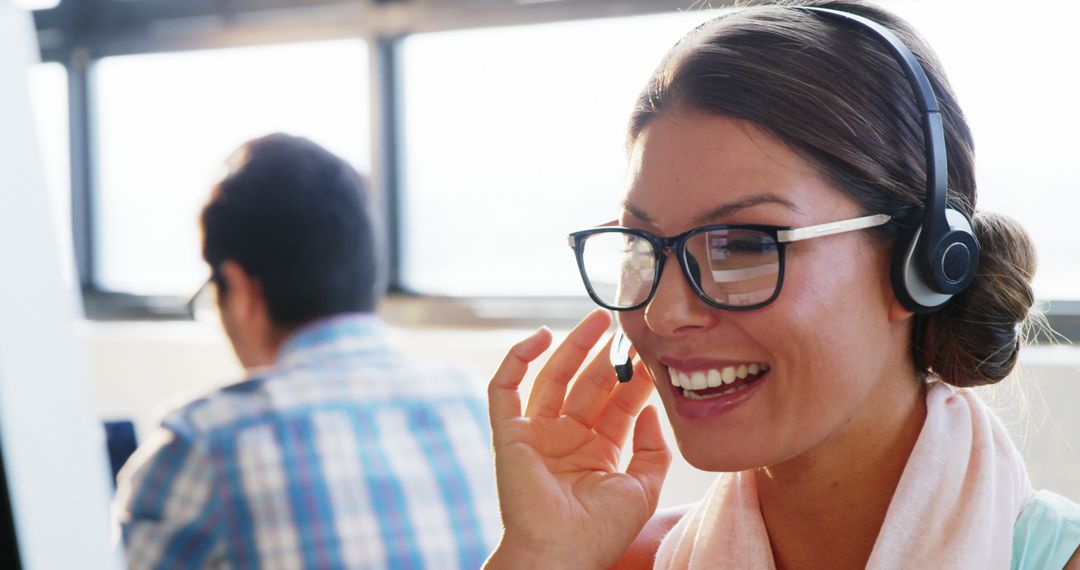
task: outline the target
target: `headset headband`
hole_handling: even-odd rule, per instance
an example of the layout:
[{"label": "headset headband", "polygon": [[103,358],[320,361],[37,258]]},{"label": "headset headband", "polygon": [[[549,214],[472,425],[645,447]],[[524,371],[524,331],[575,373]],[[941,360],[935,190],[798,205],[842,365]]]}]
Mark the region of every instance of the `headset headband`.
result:
[{"label": "headset headband", "polygon": [[859,15],[833,9],[817,7],[800,7],[800,9],[814,12],[829,17],[855,23],[861,27],[874,32],[874,36],[893,54],[895,60],[904,72],[915,95],[921,116],[921,121],[924,138],[926,173],[926,201],[923,214],[923,238],[932,244],[949,232],[949,224],[946,219],[945,212],[947,205],[947,159],[944,133],[939,104],[932,86],[923,68],[914,55],[900,39],[889,29],[874,21]]}]

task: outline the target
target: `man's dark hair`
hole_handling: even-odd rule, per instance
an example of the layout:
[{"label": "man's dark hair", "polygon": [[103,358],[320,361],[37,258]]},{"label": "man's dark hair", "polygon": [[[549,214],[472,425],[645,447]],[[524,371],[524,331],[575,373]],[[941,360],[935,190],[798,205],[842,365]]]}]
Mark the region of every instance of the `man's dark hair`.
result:
[{"label": "man's dark hair", "polygon": [[362,179],[348,163],[307,139],[281,134],[274,134],[245,143],[230,160],[230,172],[215,188],[202,213],[203,257],[213,270],[213,278],[222,295],[228,295],[219,269],[222,261],[233,260],[260,283],[268,304],[269,316],[276,326],[291,329],[319,318],[346,312],[372,312],[382,292],[381,249]]}]

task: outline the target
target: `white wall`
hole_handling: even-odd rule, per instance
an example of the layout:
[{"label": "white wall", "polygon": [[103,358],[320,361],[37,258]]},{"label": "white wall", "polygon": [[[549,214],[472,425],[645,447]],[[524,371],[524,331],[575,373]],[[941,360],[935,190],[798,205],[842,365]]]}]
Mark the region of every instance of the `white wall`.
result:
[{"label": "white wall", "polygon": [[[97,389],[98,407],[105,416],[134,418],[141,435],[153,428],[167,401],[180,402],[186,397],[241,378],[241,371],[219,329],[196,323],[87,323],[80,330],[89,347],[92,378]],[[1076,414],[1080,400],[1080,349],[1060,347],[1036,347],[1025,350],[1018,379],[1012,377],[985,395],[1012,431],[1015,441],[1026,457],[1035,487],[1047,488],[1080,500],[1080,414]],[[478,384],[485,384],[488,376],[498,365],[509,345],[529,334],[530,330],[426,329],[394,329],[401,350],[413,356],[464,365],[475,371]],[[713,475],[695,470],[677,456],[661,499],[662,507],[692,502],[701,496]],[[674,442],[668,426],[668,441]],[[566,331],[555,331],[560,338]]]}]

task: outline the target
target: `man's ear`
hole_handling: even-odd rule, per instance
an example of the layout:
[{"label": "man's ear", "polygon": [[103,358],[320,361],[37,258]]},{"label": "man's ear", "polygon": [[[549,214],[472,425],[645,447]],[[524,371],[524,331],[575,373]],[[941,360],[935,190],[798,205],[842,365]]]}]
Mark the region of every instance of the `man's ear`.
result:
[{"label": "man's ear", "polygon": [[266,301],[260,283],[239,264],[231,260],[224,260],[219,267],[219,271],[225,283],[225,296],[222,300],[222,310],[230,313],[233,318],[238,318],[247,321],[256,316],[265,315],[267,308]]}]

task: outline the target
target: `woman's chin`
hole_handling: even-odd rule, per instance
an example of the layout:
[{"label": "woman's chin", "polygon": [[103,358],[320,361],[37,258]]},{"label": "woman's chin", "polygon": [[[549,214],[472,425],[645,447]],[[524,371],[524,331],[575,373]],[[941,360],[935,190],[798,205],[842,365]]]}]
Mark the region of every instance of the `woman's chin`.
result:
[{"label": "woman's chin", "polygon": [[697,441],[691,442],[677,439],[678,447],[682,455],[690,465],[699,470],[711,472],[737,472],[752,469],[771,464],[768,458],[763,455],[760,450],[750,449],[742,445],[709,445]]}]

